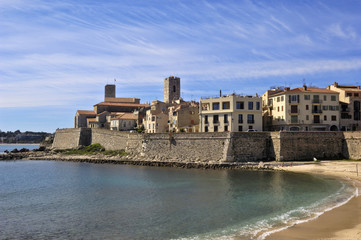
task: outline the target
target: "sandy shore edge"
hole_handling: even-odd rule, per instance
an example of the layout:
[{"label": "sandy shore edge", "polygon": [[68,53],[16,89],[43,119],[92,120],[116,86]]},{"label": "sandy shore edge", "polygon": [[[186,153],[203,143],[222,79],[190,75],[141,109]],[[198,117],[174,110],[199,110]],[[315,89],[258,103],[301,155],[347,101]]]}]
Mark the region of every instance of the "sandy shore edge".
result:
[{"label": "sandy shore edge", "polygon": [[266,240],[301,239],[346,240],[357,239],[361,239],[361,162],[353,161],[321,161],[323,162],[307,163],[294,165],[291,167],[283,167],[281,168],[287,171],[298,172],[316,174],[340,178],[352,182],[358,189],[358,196],[353,198],[345,204],[323,214],[315,220],[299,224],[282,231],[274,233],[266,237]]}]

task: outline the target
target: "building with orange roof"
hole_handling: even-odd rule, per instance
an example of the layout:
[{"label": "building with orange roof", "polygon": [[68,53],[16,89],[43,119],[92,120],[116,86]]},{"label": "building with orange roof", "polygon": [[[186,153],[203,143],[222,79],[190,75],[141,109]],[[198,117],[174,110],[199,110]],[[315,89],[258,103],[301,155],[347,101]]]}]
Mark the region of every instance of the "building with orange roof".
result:
[{"label": "building with orange roof", "polygon": [[305,85],[301,88],[296,88],[292,89],[286,88],[281,92],[273,94],[268,97],[268,103],[266,107],[266,111],[263,115],[269,116],[271,120],[271,125],[268,130],[302,131],[336,131],[340,129],[339,98],[339,93],[328,89],[314,88],[308,87]]},{"label": "building with orange roof", "polygon": [[[115,93],[116,87],[112,84],[107,84],[105,88],[104,102],[101,102],[93,106],[93,111],[89,110],[78,110],[75,116],[74,127],[77,128],[85,127],[92,128],[102,128],[111,129],[111,122],[113,113],[118,113],[123,117],[127,116],[129,118],[130,115],[134,115],[136,117],[132,117],[132,128],[134,128],[134,120],[133,118],[137,117],[136,124],[141,124],[146,109],[150,107],[148,104],[140,104],[140,98],[116,98]],[[118,126],[116,122],[120,123],[124,120],[119,119],[114,122],[114,126]],[[113,128],[119,130],[125,128],[117,127]],[[132,114],[137,111],[136,115]],[[124,114],[129,113],[126,115]]]},{"label": "building with orange roof", "polygon": [[360,112],[361,112],[360,108],[361,104],[361,91],[360,86],[350,85],[341,85],[336,82],[335,83],[327,87],[327,89],[338,92],[340,101],[340,125],[342,131],[361,131],[361,116]]}]

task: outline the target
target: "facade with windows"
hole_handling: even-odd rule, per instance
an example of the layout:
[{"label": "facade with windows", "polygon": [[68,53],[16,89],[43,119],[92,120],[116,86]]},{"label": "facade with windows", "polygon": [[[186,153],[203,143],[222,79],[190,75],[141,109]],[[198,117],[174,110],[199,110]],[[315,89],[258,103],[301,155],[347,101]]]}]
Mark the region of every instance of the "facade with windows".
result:
[{"label": "facade with windows", "polygon": [[304,88],[286,89],[282,92],[270,96],[268,103],[269,107],[268,110],[268,114],[272,119],[272,130],[299,131],[335,131],[339,130],[340,126],[339,97],[339,93],[328,89],[310,88],[303,86]]},{"label": "facade with windows", "polygon": [[246,131],[250,129],[258,131],[262,131],[262,119],[261,98],[257,96],[242,96],[234,94],[215,98],[200,99],[200,108],[199,112],[200,118],[200,132],[231,132]]},{"label": "facade with windows", "polygon": [[340,108],[340,126],[342,131],[361,131],[361,116],[360,112],[361,112],[360,108],[361,104],[361,91],[360,86],[348,85],[339,85],[336,81],[334,84],[327,87],[327,89],[339,92]]}]

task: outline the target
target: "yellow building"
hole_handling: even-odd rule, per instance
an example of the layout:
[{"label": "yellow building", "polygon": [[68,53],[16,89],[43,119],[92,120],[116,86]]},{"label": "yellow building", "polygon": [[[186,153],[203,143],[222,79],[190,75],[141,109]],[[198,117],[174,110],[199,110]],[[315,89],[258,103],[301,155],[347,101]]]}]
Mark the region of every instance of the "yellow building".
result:
[{"label": "yellow building", "polygon": [[257,96],[242,96],[234,94],[215,98],[200,99],[200,132],[227,132],[250,131],[262,131],[262,119],[261,98]]},{"label": "yellow building", "polygon": [[198,132],[199,130],[199,103],[193,101],[189,102],[180,101],[176,101],[176,103],[168,108],[169,112],[169,131],[176,132]]},{"label": "yellow building", "polygon": [[327,87],[327,89],[339,92],[340,110],[340,122],[341,130],[346,131],[361,131],[361,118],[360,111],[361,95],[361,91],[360,86],[348,85],[339,85],[336,81],[334,84]]},{"label": "yellow building", "polygon": [[306,85],[301,88],[289,89],[285,87],[284,91],[269,96],[268,105],[268,114],[272,119],[272,130],[299,131],[334,131],[339,130],[340,121],[339,106],[339,93],[337,92],[326,89],[314,88],[308,88]]},{"label": "yellow building", "polygon": [[143,122],[146,134],[147,133],[163,133],[167,131],[168,129],[168,108],[166,103],[156,100],[151,102],[153,103],[152,104],[150,109],[146,111],[145,118],[144,116]]}]

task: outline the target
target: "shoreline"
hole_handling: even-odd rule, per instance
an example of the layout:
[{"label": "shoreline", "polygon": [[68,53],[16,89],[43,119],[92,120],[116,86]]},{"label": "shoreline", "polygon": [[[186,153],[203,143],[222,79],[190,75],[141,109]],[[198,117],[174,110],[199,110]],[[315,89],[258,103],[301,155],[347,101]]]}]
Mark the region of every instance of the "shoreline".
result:
[{"label": "shoreline", "polygon": [[[292,172],[305,173],[337,178],[347,181],[352,183],[358,191],[357,196],[352,197],[349,201],[326,212],[316,218],[309,221],[294,225],[286,229],[272,233],[264,238],[267,240],[306,239],[341,240],[352,239],[361,239],[361,162],[357,161],[336,161],[325,161],[313,163],[308,163],[304,165],[298,165],[291,167],[284,168],[284,170]],[[358,177],[356,170],[357,169],[356,164],[358,164]]]}]

